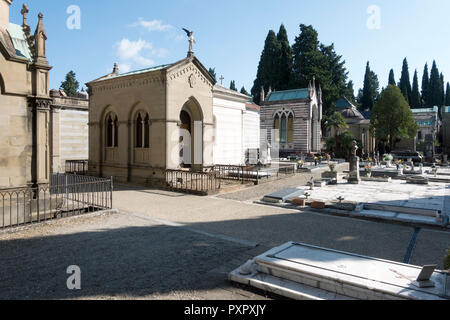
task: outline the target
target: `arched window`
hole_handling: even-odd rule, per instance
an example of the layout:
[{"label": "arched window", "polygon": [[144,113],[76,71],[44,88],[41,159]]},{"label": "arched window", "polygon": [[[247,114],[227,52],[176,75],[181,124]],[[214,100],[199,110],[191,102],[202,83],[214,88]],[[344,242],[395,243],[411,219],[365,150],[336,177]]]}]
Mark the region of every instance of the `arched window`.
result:
[{"label": "arched window", "polygon": [[276,136],[276,141],[283,143],[292,143],[294,140],[294,115],[292,111],[283,109],[283,110],[277,112],[274,116],[274,128]]},{"label": "arched window", "polygon": [[148,114],[147,113],[139,112],[136,118],[135,123],[135,147],[138,148],[149,148],[150,142],[150,119]]},{"label": "arched window", "polygon": [[117,116],[113,114],[109,114],[107,118],[106,119],[106,147],[112,148],[117,147],[118,147],[118,120]]}]

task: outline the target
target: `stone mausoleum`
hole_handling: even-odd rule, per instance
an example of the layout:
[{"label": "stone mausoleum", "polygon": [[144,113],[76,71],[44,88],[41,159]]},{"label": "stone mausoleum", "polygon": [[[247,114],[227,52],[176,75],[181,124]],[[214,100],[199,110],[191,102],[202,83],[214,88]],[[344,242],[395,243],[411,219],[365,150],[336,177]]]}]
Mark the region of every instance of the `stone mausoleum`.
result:
[{"label": "stone mausoleum", "polygon": [[210,170],[214,165],[245,165],[247,148],[259,147],[259,125],[259,111],[257,106],[249,105],[250,97],[220,86],[203,65],[190,50],[188,57],[174,63],[121,74],[116,64],[112,73],[88,83],[89,95],[89,175],[112,177],[117,181],[159,186],[164,183],[166,170],[180,170],[202,172]]},{"label": "stone mausoleum", "polygon": [[34,34],[27,22],[28,7],[24,5],[21,12],[23,16],[22,26],[9,22],[9,15],[11,0],[0,0],[0,146],[0,188],[6,188],[36,186],[49,183],[51,168],[50,153],[50,128],[51,114],[50,110],[51,100],[49,93],[49,72],[51,68],[46,58],[46,45],[47,37],[43,22],[43,15],[39,13],[39,19]]},{"label": "stone mausoleum", "polygon": [[322,135],[321,127],[322,113],[322,91],[320,87],[316,87],[315,79],[309,83],[308,88],[292,90],[269,92],[266,98],[263,90],[261,97],[261,126],[262,144],[269,143],[272,149],[272,156],[276,157],[275,151],[279,150],[279,156],[284,157],[292,155],[296,155],[320,152]]}]

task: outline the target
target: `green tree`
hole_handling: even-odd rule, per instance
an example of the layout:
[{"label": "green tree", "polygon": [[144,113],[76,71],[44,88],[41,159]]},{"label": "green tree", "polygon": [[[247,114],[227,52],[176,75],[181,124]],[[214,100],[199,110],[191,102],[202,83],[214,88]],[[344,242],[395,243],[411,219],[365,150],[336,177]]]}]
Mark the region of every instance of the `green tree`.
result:
[{"label": "green tree", "polygon": [[431,106],[430,95],[430,81],[428,68],[428,64],[426,64],[424,68],[424,71],[422,79],[422,106],[426,107],[430,107]]},{"label": "green tree", "polygon": [[66,74],[65,81],[62,82],[60,88],[61,89],[67,94],[67,96],[71,97],[75,96],[78,91],[79,87],[79,83],[76,79],[76,75],[74,71],[71,71]]},{"label": "green tree", "polygon": [[394,70],[392,69],[391,68],[389,75],[389,80],[388,84],[391,85],[397,85],[396,81],[395,80]]},{"label": "green tree", "polygon": [[441,102],[439,106],[441,106],[441,107],[445,105],[445,85],[444,76],[441,72],[440,77],[440,83],[441,95],[440,102]]},{"label": "green tree", "polygon": [[410,103],[411,99],[411,91],[412,93],[410,78],[408,63],[406,57],[403,61],[402,71],[400,81],[398,85],[408,103]]},{"label": "green tree", "polygon": [[370,69],[370,64],[371,63],[367,62],[365,75],[364,80],[364,87],[363,87],[359,102],[363,110],[371,110],[375,104],[379,94],[379,83],[377,75]]},{"label": "green tree", "polygon": [[209,68],[209,70],[208,70],[212,77],[217,81],[217,77],[216,73],[215,68]]},{"label": "green tree", "polygon": [[230,84],[230,90],[238,91],[234,80],[232,80]]},{"label": "green tree", "polygon": [[413,83],[411,95],[411,99],[410,104],[411,108],[420,108],[421,106],[421,98],[419,90],[418,77],[417,71],[416,69],[414,75],[413,79]]},{"label": "green tree", "polygon": [[273,84],[273,89],[278,90],[286,90],[290,88],[292,69],[293,58],[292,53],[292,49],[288,37],[287,32],[283,24],[282,24],[277,35],[277,40],[280,46],[280,55],[278,61],[278,69],[275,80]]},{"label": "green tree", "polygon": [[446,90],[445,105],[446,106],[450,106],[450,83],[447,83]]},{"label": "green tree", "polygon": [[398,87],[390,84],[385,90],[383,90],[378,101],[371,112],[371,123],[370,127],[373,134],[374,133],[377,139],[381,140],[388,141],[390,150],[394,149],[396,140],[403,138],[413,138],[417,135],[418,127],[407,101]]},{"label": "green tree", "polygon": [[429,90],[430,98],[429,103],[430,103],[428,107],[437,106],[439,107],[442,106],[442,87],[441,89],[442,84],[439,71],[437,67],[436,63],[434,60],[433,65],[430,74],[430,79]]},{"label": "green tree", "polygon": [[336,148],[330,151],[335,151],[338,149],[339,141],[339,136],[342,132],[340,131],[343,129],[347,129],[349,128],[344,117],[343,117],[341,113],[337,112],[334,112],[331,116],[325,115],[324,117],[325,125],[325,129],[333,129],[334,133],[334,148]]},{"label": "green tree", "polygon": [[276,76],[278,73],[279,62],[280,58],[281,46],[277,39],[275,32],[272,30],[270,30],[266,38],[264,48],[261,55],[260,61],[258,67],[257,76],[254,82],[253,88],[251,89],[251,93],[254,98],[254,103],[260,104],[261,100],[261,88],[263,88],[266,93],[276,80]]},{"label": "green tree", "polygon": [[250,96],[250,95],[247,91],[244,86],[243,86],[240,91],[240,93],[246,95]]}]

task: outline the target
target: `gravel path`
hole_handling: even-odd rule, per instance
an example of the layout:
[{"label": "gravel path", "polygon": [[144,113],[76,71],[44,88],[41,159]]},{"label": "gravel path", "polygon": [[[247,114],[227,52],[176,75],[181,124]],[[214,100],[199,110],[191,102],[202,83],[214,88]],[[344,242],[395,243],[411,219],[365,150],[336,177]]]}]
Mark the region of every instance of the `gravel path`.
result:
[{"label": "gravel path", "polygon": [[[263,248],[256,249],[182,229],[158,224],[146,219],[119,213],[91,217],[87,216],[77,220],[61,220],[12,234],[0,234],[0,299],[190,299],[259,299],[264,298],[231,286],[226,281],[226,274],[240,265],[242,261],[262,252]],[[66,282],[70,275],[65,272],[70,265],[78,265],[81,270],[81,290],[69,291]]]}]

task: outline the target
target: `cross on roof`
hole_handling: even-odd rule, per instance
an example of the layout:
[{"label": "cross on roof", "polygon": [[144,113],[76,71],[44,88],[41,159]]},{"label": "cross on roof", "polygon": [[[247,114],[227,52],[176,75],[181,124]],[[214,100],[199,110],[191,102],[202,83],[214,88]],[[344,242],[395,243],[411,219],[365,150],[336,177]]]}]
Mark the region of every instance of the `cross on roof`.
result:
[{"label": "cross on roof", "polygon": [[221,85],[223,85],[223,81],[225,78],[224,79],[223,75],[218,79],[221,81]]}]

